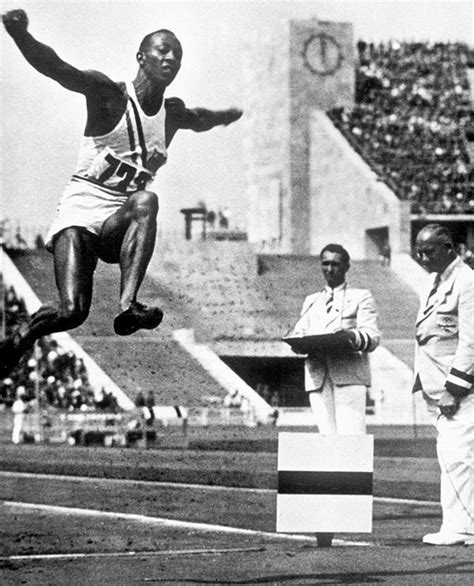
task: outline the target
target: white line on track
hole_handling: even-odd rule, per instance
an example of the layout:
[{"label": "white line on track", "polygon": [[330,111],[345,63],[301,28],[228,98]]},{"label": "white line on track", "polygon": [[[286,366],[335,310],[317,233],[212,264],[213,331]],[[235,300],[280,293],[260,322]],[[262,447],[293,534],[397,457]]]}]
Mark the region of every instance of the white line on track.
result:
[{"label": "white line on track", "polygon": [[167,482],[148,480],[139,480],[115,478],[108,478],[89,476],[60,475],[50,474],[31,473],[4,471],[0,471],[0,477],[12,477],[62,480],[82,482],[100,482],[105,484],[110,483],[132,484],[146,486],[157,486],[183,488],[189,488],[213,491],[237,491],[267,494],[277,492],[273,489],[240,487],[222,486],[224,485],[204,485],[188,483]]},{"label": "white line on track", "polygon": [[[313,542],[317,541],[315,536],[276,533],[218,525],[184,521],[134,514],[101,511],[89,509],[48,505],[42,504],[16,502],[14,501],[3,501],[3,506],[18,511],[24,510],[74,516],[108,518],[115,520],[122,520],[131,521],[163,527],[200,531],[202,532],[223,533],[261,537],[279,540],[302,541],[309,541]],[[332,541],[334,545],[371,546],[370,542],[352,541],[336,539]]]},{"label": "white line on track", "polygon": [[440,507],[440,503],[435,501],[424,501],[412,499],[406,499],[383,497],[374,497],[374,501],[377,502],[389,504],[414,505],[419,506]]},{"label": "white line on track", "polygon": [[14,555],[6,557],[0,557],[0,560],[20,561],[29,560],[59,560],[72,559],[95,558],[143,557],[164,556],[197,555],[218,555],[236,553],[241,553],[260,552],[266,550],[263,546],[253,548],[235,548],[222,549],[217,548],[205,549],[171,550],[149,551],[104,552],[106,553],[97,552],[60,554],[34,554]]},{"label": "white line on track", "polygon": [[[42,474],[5,471],[0,471],[0,477],[11,478],[15,477],[22,478],[50,479],[64,481],[91,482],[109,484],[113,483],[176,488],[185,488],[196,489],[206,491],[228,491],[247,492],[259,494],[276,494],[276,489],[238,487],[234,487],[219,485],[206,485],[171,482],[162,482],[141,480],[95,477],[88,477],[67,475]],[[391,504],[401,504],[433,507],[434,506],[439,506],[439,502],[410,499],[405,499],[382,497],[374,497],[375,502]]]}]

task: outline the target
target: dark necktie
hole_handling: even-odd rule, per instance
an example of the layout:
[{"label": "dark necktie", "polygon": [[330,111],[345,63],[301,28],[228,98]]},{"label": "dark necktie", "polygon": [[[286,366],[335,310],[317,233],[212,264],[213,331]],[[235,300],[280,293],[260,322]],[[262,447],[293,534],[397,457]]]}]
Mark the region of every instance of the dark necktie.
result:
[{"label": "dark necktie", "polygon": [[331,289],[330,291],[326,293],[326,312],[329,314],[331,312],[333,304],[333,290]]},{"label": "dark necktie", "polygon": [[433,298],[435,294],[437,291],[440,281],[440,273],[436,273],[436,275],[434,283],[432,288],[427,298],[425,309],[424,308],[423,314],[425,315],[432,309],[433,305]]}]

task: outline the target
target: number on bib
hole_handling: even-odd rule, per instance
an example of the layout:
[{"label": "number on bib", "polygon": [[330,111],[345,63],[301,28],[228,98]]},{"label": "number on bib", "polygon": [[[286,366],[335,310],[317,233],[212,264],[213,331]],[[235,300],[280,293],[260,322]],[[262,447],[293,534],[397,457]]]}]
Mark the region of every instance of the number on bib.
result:
[{"label": "number on bib", "polygon": [[[151,174],[144,170],[140,170],[138,167],[121,160],[109,152],[104,157],[103,162],[107,165],[97,178],[97,181],[104,184],[109,181],[109,185],[109,186],[121,191],[126,191],[133,181],[139,190],[145,187],[147,181],[151,179]],[[118,178],[124,178],[120,181],[116,182],[110,180],[115,176]]]}]

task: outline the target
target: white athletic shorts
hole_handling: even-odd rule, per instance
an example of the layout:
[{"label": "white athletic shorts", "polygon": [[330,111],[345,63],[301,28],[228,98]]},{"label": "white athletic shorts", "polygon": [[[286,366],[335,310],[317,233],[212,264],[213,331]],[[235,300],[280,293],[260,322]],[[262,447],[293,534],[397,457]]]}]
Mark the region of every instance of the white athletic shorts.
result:
[{"label": "white athletic shorts", "polygon": [[105,221],[113,214],[122,207],[127,200],[128,195],[118,196],[109,194],[90,184],[72,179],[66,186],[57,208],[53,221],[46,238],[46,248],[51,252],[54,236],[66,228],[74,226],[79,226],[98,236]]}]

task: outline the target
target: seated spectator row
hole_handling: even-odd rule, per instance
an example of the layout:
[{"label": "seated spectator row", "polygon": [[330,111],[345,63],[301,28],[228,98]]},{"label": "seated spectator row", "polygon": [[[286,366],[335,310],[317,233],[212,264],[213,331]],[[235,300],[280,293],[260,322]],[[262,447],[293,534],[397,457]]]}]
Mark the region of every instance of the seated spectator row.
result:
[{"label": "seated spectator row", "polygon": [[471,128],[470,93],[466,66],[473,61],[469,48],[461,43],[392,43],[368,44],[361,41],[358,45],[359,65],[356,74],[356,106],[351,110],[340,108],[332,110],[327,114],[354,148],[368,163],[383,181],[402,199],[411,201],[411,213],[474,213],[474,176],[468,152],[466,135]]},{"label": "seated spectator row", "polygon": [[[115,412],[119,409],[115,397],[102,389],[99,394],[91,385],[83,359],[76,356],[74,352],[64,350],[51,336],[45,336],[36,343],[34,348],[27,353],[8,378],[0,380],[0,406],[10,408],[17,396],[21,396],[25,402],[36,401],[41,408],[52,407],[68,411],[91,411],[99,409]],[[13,287],[8,287],[4,293],[4,332],[8,336],[20,329],[29,317],[23,300],[18,297]]]}]

